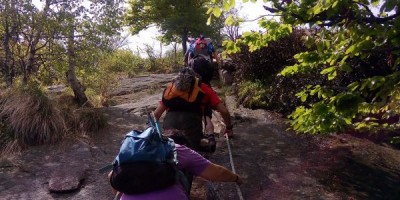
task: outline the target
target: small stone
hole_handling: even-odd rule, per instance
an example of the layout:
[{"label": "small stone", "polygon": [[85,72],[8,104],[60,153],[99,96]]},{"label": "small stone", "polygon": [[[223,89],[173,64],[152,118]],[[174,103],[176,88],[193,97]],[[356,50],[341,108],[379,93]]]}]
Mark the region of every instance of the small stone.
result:
[{"label": "small stone", "polygon": [[72,192],[77,190],[80,189],[82,183],[84,179],[84,172],[82,171],[76,170],[71,172],[67,170],[61,170],[53,173],[49,181],[49,191],[52,192],[59,193],[63,193]]}]

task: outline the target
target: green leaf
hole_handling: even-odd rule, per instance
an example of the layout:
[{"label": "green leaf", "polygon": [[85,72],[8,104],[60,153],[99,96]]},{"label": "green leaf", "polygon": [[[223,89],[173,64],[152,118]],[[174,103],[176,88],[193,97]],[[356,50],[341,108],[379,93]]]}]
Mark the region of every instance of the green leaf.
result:
[{"label": "green leaf", "polygon": [[327,68],[321,71],[320,73],[323,74],[327,74],[331,73],[336,70],[335,67],[330,67],[328,68]]},{"label": "green leaf", "polygon": [[349,64],[345,63],[341,65],[340,68],[342,70],[346,72],[352,72],[353,71],[353,67],[352,69],[351,66]]},{"label": "green leaf", "polygon": [[220,16],[222,12],[220,8],[221,7],[215,7],[213,10],[213,15],[216,17],[220,17]]},{"label": "green leaf", "polygon": [[343,115],[347,116],[351,116],[355,115],[358,111],[358,108],[359,104],[364,100],[358,95],[353,94],[355,93],[346,93],[344,94],[338,95],[338,97],[336,101],[336,110],[342,114]]},{"label": "green leaf", "polygon": [[354,52],[356,49],[356,45],[354,45],[356,44],[352,45],[346,50],[345,54],[349,54]]},{"label": "green leaf", "polygon": [[210,7],[210,9],[209,7],[206,13],[207,14],[211,14],[213,12],[214,8]]},{"label": "green leaf", "polygon": [[334,71],[333,72],[328,74],[328,80],[333,80],[337,75],[337,71],[336,70]]},{"label": "green leaf", "polygon": [[210,25],[212,21],[212,16],[209,16],[207,20],[207,25]]},{"label": "green leaf", "polygon": [[339,1],[334,1],[333,5],[332,3],[332,8],[334,8],[338,5]]},{"label": "green leaf", "polygon": [[236,4],[236,1],[234,0],[230,0],[229,4],[231,8],[234,8]]},{"label": "green leaf", "polygon": [[230,15],[226,18],[225,23],[225,24],[231,26],[235,24],[236,22],[233,17],[234,16]]},{"label": "green leaf", "polygon": [[230,9],[230,4],[228,2],[224,2],[223,4],[223,8],[226,12],[227,11]]}]

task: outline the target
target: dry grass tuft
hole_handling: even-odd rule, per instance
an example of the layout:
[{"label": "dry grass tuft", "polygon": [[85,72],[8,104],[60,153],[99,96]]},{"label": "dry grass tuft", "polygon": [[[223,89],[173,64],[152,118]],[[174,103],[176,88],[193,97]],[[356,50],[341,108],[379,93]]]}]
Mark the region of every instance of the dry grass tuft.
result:
[{"label": "dry grass tuft", "polygon": [[67,128],[63,117],[60,111],[44,93],[34,83],[29,86],[18,86],[11,89],[2,100],[0,107],[0,116],[4,121],[9,131],[13,133],[13,144],[18,143],[22,146],[27,145],[51,144],[56,142],[64,136],[67,130]]},{"label": "dry grass tuft", "polygon": [[72,131],[82,133],[83,135],[88,132],[92,132],[97,131],[102,128],[103,128],[106,123],[106,119],[103,114],[102,114],[98,111],[97,111],[92,108],[83,108],[79,109],[71,110],[64,112],[66,122]]},{"label": "dry grass tuft", "polygon": [[79,130],[83,132],[92,132],[97,131],[104,127],[106,123],[106,119],[103,114],[99,111],[94,109],[80,109],[76,111],[76,112],[79,117],[80,127],[79,125],[80,129]]},{"label": "dry grass tuft", "polygon": [[38,85],[32,84],[28,86],[17,86],[10,89],[3,95],[0,95],[0,156],[5,155],[9,156],[20,152],[27,147],[33,145],[54,144],[63,145],[57,142],[67,140],[71,142],[77,141],[86,143],[90,142],[89,132],[99,131],[106,123],[106,118],[99,110],[92,108],[79,107],[73,95],[66,93],[54,96],[50,98],[42,91]]},{"label": "dry grass tuft", "polygon": [[78,107],[72,96],[65,95],[61,95],[58,99],[59,105],[63,112],[64,118],[68,126],[72,132],[78,132],[84,134],[87,132],[91,132],[96,131],[104,127],[106,123],[106,119],[102,113],[98,110],[94,108],[87,108],[83,107],[83,108]]},{"label": "dry grass tuft", "polygon": [[25,147],[17,140],[10,139],[10,140],[3,141],[6,142],[2,146],[0,150],[0,157],[7,155],[8,158],[9,156],[22,151]]}]

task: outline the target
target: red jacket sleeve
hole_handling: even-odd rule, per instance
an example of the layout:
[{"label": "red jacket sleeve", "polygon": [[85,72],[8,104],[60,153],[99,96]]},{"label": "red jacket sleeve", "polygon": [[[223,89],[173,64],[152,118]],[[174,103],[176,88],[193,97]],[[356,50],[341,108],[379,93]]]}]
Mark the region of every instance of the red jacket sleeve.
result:
[{"label": "red jacket sleeve", "polygon": [[203,83],[201,84],[201,88],[205,94],[205,98],[203,99],[203,103],[210,105],[212,107],[216,106],[219,103],[221,103],[221,100],[213,89],[209,86]]}]

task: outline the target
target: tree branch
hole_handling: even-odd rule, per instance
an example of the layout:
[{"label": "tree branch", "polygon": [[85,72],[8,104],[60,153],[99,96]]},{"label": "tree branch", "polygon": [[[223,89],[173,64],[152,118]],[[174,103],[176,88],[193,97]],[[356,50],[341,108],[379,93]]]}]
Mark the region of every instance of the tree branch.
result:
[{"label": "tree branch", "polygon": [[390,16],[381,18],[376,17],[364,18],[360,20],[366,22],[371,23],[383,23],[387,22],[396,18],[400,15],[400,13],[396,13]]},{"label": "tree branch", "polygon": [[[306,20],[301,16],[295,13],[287,13],[292,17],[296,18],[303,23],[314,23],[318,21],[322,21],[324,23],[319,24],[319,26],[331,26],[341,21],[347,17],[344,15],[336,15],[336,16],[329,19],[328,18],[325,14],[325,12],[323,12],[319,14],[307,20]],[[379,17],[374,16],[372,12],[366,5],[360,3],[356,3],[363,7],[369,12],[371,17],[369,17],[361,18],[360,21],[368,23],[385,23],[396,18],[400,15],[399,13],[396,13],[390,16],[381,18]],[[272,13],[285,12],[288,10],[284,8],[279,5],[275,5],[276,7],[277,8],[266,7],[268,6],[263,6],[265,10],[266,10]],[[354,20],[354,18],[353,18],[349,18],[347,19]]]},{"label": "tree branch", "polygon": [[281,15],[262,15],[258,17],[250,20],[243,20],[243,22],[252,22],[260,19],[264,17],[270,17],[279,16],[283,16]]},{"label": "tree branch", "polygon": [[363,50],[363,52],[371,53],[376,52],[385,52],[392,51],[396,51],[400,50],[400,47],[388,47],[384,48],[378,48],[366,50]]}]

